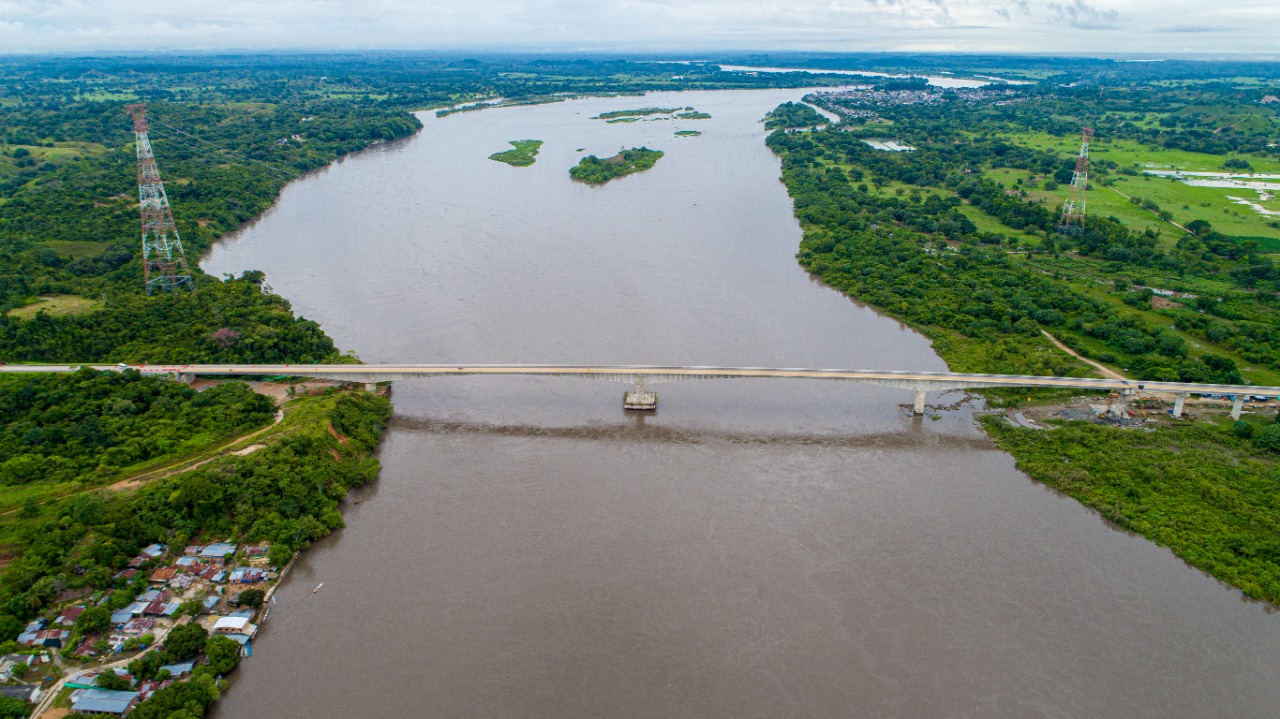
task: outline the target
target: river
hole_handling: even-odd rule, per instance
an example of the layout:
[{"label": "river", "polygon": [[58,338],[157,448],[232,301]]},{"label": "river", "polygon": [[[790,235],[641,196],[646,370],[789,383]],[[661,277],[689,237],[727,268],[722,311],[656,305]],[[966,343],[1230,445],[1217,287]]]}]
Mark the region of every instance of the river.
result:
[{"label": "river", "polygon": [[[977,430],[961,394],[928,395],[936,419],[910,416],[911,392],[825,382],[738,380],[660,384],[656,414],[623,414],[622,385],[575,379],[470,377],[395,383],[396,414],[381,451],[382,475],[346,508],[347,527],[306,552],[278,593],[279,602],[216,712],[217,718],[352,716],[613,717],[946,716],[998,717],[1265,716],[1280,706],[1280,619],[1146,540],[1114,529],[1092,512],[1028,479]],[[420,134],[346,159],[293,184],[258,222],[218,245],[202,265],[215,274],[261,268],[276,291],[366,361],[711,365],[942,370],[944,365],[921,336],[811,280],[793,261],[800,233],[759,118],[802,90],[658,94],[429,116]],[[566,172],[582,155],[642,145],[667,152],[653,169],[596,188],[572,183]],[[697,107],[713,119],[606,124],[593,114],[642,106]],[[535,166],[516,169],[485,158],[524,137],[545,140]],[[700,129],[701,137],[675,138],[677,129]]]}]

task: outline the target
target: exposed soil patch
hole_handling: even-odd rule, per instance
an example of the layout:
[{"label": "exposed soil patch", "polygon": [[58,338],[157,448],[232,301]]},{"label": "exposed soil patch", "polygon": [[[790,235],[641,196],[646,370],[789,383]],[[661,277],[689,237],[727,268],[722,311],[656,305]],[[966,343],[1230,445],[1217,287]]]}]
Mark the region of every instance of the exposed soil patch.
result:
[{"label": "exposed soil patch", "polygon": [[338,440],[341,444],[346,445],[349,443],[349,439],[341,434],[334,428],[332,424],[328,424],[328,430],[331,435]]}]

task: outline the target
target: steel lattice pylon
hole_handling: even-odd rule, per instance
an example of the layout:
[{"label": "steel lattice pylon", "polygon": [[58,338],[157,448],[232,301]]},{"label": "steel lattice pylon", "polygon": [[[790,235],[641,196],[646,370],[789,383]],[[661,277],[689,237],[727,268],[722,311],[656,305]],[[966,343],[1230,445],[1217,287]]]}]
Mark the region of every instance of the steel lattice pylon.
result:
[{"label": "steel lattice pylon", "polygon": [[133,119],[136,141],[145,291],[149,296],[157,289],[168,292],[181,287],[195,288],[178,232],[174,223],[170,206],[153,153],[149,139],[145,104],[126,105],[126,110]]},{"label": "steel lattice pylon", "polygon": [[1079,234],[1083,232],[1086,218],[1086,196],[1088,180],[1089,143],[1094,133],[1093,128],[1082,128],[1082,143],[1075,167],[1068,196],[1063,205],[1058,231],[1063,234]]}]

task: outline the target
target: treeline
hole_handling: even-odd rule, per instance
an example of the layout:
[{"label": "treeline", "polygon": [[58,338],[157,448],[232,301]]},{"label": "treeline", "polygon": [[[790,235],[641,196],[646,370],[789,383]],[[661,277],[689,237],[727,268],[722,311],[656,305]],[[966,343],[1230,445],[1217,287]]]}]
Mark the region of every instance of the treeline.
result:
[{"label": "treeline", "polygon": [[278,363],[342,361],[332,341],[315,322],[294,316],[288,302],[275,294],[263,293],[261,273],[248,273],[237,280],[219,281],[201,275],[194,292],[181,292],[147,297],[116,290],[118,294],[107,295],[105,308],[89,314],[51,317],[41,312],[28,321],[0,315],[0,357],[11,362],[81,363],[106,362],[151,363]]},{"label": "treeline", "polygon": [[183,384],[156,379],[144,379],[135,371],[119,373],[82,370],[73,374],[4,377],[0,383],[0,483],[10,485],[48,482],[91,481],[115,477],[120,469],[207,443],[210,438],[230,435],[269,424],[276,406],[270,398],[254,393],[244,383],[223,383],[200,393]]},{"label": "treeline", "polygon": [[[1003,248],[987,249],[982,242],[987,237],[956,210],[961,198],[915,193],[900,198],[873,191],[859,180],[864,162],[879,177],[902,182],[908,178],[964,194],[999,217],[1024,226],[1053,222],[1047,209],[1013,197],[991,182],[963,173],[938,178],[938,169],[915,171],[909,166],[922,160],[899,153],[886,160],[844,132],[821,131],[795,134],[773,132],[767,143],[783,158],[783,175],[805,233],[798,255],[801,264],[829,284],[910,323],[935,337],[944,356],[965,371],[1069,375],[1085,372],[1086,368],[1046,346],[1040,331],[1076,333],[1099,341],[1107,347],[1107,361],[1123,361],[1144,379],[1230,382],[1239,380],[1239,372],[1231,359],[1213,354],[1192,360],[1184,340],[1136,314],[1073,291],[1062,282],[1011,260]],[[1081,241],[1081,251],[1105,253],[1112,258],[1122,253],[1153,252],[1149,238],[1134,234],[1110,220],[1093,221]],[[836,164],[856,165],[847,172]]]}]

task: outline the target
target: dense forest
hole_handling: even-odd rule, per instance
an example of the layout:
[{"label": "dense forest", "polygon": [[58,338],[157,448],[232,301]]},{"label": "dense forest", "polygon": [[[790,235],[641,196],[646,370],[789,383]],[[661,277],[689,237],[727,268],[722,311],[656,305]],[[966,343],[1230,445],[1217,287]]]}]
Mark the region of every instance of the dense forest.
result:
[{"label": "dense forest", "polygon": [[44,481],[90,483],[115,477],[123,468],[169,454],[181,453],[185,446],[199,446],[205,437],[229,436],[269,423],[276,409],[272,399],[253,392],[244,383],[223,383],[200,393],[180,383],[142,378],[137,372],[107,373],[83,370],[74,374],[2,378],[0,388],[0,484],[21,485]]}]

